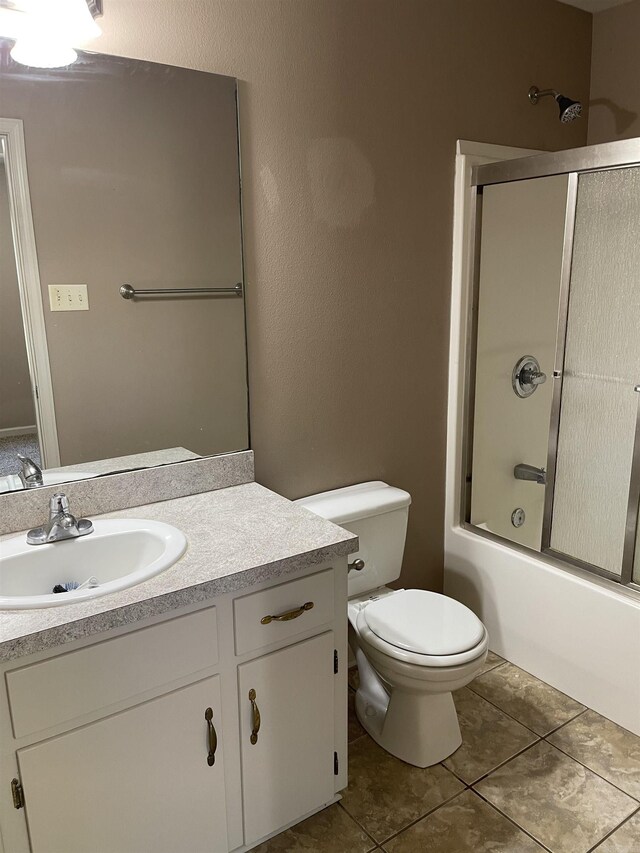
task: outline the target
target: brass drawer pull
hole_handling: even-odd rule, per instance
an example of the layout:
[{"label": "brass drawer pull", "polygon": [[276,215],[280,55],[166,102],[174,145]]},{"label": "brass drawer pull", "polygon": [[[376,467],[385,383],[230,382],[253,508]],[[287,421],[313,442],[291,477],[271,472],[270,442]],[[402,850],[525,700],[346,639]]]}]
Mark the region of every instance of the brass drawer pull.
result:
[{"label": "brass drawer pull", "polygon": [[302,615],[306,611],[311,610],[314,606],[314,602],[306,602],[305,604],[295,609],[279,615],[270,615],[264,616],[261,620],[261,624],[266,625],[274,621],[280,621],[278,622],[289,621],[295,619]]},{"label": "brass drawer pull", "polygon": [[205,712],[205,717],[208,727],[208,743],[209,749],[207,759],[208,766],[213,766],[215,762],[215,753],[217,749],[217,734],[212,721],[213,717],[213,712],[211,707],[208,707]]},{"label": "brass drawer pull", "polygon": [[261,725],[261,718],[259,709],[256,702],[256,691],[252,688],[249,692],[248,696],[252,706],[252,730],[250,738],[251,745],[255,745],[257,743],[259,730]]}]

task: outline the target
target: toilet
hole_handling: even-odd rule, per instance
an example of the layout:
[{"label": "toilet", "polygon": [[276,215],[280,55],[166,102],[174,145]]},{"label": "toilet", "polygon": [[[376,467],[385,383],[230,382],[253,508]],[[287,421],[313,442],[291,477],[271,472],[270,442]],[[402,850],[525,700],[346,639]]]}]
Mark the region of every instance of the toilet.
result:
[{"label": "toilet", "polygon": [[425,767],[441,762],[461,745],[462,740],[452,693],[466,685],[478,675],[487,656],[488,636],[485,627],[472,611],[458,601],[437,593],[415,589],[393,590],[385,585],[400,576],[411,495],[379,480],[321,493],[298,500],[297,504],[359,535],[359,552],[350,558],[348,582],[349,643],[357,663],[360,683],[355,700],[357,716],[364,728],[381,747],[409,764]]}]

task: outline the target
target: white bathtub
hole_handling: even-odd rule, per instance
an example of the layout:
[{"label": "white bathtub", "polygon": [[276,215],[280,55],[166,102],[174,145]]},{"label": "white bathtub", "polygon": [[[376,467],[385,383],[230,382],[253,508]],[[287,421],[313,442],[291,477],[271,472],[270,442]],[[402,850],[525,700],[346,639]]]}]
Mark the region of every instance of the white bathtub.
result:
[{"label": "white bathtub", "polygon": [[451,528],[446,534],[445,593],[467,604],[482,620],[489,632],[491,649],[541,679],[640,736],[640,595],[618,588],[616,584],[578,570],[569,572],[545,563],[532,554],[525,554],[461,528]]}]

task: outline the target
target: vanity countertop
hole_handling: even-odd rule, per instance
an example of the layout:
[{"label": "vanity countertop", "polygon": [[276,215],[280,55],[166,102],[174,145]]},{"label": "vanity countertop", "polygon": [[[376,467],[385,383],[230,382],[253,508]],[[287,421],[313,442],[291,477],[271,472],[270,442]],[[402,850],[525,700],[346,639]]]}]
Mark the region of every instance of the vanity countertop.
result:
[{"label": "vanity countertop", "polygon": [[187,551],[179,561],[166,571],[134,587],[76,604],[37,609],[0,611],[0,660],[10,660],[102,632],[292,573],[302,568],[357,551],[358,541],[355,535],[307,511],[256,483],[251,483],[113,512],[93,518],[137,518],[164,521],[182,530],[188,539]]}]

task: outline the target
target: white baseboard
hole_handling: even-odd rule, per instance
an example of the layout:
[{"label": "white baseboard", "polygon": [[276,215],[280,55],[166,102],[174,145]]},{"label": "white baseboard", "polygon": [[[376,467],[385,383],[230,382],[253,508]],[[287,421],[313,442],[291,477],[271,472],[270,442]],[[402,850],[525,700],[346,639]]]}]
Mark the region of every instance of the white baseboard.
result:
[{"label": "white baseboard", "polygon": [[37,429],[36,425],[31,425],[27,426],[22,426],[6,428],[0,428],[0,438],[8,437],[25,434],[37,434]]}]

